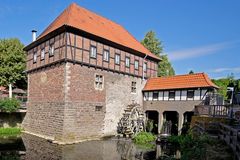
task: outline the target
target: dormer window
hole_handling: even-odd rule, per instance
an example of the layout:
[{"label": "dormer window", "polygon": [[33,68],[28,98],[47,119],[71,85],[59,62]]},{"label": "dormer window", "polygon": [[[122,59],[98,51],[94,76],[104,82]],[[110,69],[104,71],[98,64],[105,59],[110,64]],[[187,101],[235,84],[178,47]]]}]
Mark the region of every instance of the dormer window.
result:
[{"label": "dormer window", "polygon": [[54,56],[54,47],[55,46],[51,45],[49,47],[49,57]]}]

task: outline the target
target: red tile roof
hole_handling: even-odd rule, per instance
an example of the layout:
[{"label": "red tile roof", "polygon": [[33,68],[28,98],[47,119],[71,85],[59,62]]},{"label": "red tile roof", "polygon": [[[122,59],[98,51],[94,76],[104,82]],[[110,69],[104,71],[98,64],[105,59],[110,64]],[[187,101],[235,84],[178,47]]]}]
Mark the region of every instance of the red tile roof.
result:
[{"label": "red tile roof", "polygon": [[138,41],[125,29],[120,25],[114,22],[96,14],[86,9],[81,7],[74,3],[72,3],[69,7],[64,10],[41,34],[38,38],[39,39],[45,36],[49,33],[59,28],[64,25],[70,26],[84,31],[116,43],[121,45],[132,49],[147,55],[155,59],[160,60],[157,56],[152,53],[147,49]]},{"label": "red tile roof", "polygon": [[197,73],[195,74],[179,75],[175,76],[163,77],[152,78],[148,79],[148,80],[143,90],[145,91],[156,90],[163,90],[174,89],[193,88],[209,87],[214,88],[220,88],[214,84],[205,73]]}]

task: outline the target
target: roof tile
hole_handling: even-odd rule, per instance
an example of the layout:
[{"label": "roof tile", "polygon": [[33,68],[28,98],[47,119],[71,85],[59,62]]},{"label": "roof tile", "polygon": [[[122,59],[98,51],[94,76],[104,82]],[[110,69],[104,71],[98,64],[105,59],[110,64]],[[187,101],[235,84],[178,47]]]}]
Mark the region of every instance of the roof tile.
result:
[{"label": "roof tile", "polygon": [[64,25],[70,26],[84,31],[100,37],[121,45],[132,49],[147,55],[155,59],[160,60],[160,58],[152,53],[147,49],[138,41],[125,29],[120,25],[114,22],[96,14],[86,9],[79,6],[75,3],[72,3],[69,7],[64,10],[40,35],[38,38],[39,39],[45,36],[51,32],[59,28]]},{"label": "roof tile", "polygon": [[148,79],[148,80],[143,90],[145,91],[156,90],[178,89],[189,88],[208,87],[215,88],[220,88],[214,84],[205,73],[197,73],[195,74],[179,75],[175,76],[163,77],[152,78]]}]

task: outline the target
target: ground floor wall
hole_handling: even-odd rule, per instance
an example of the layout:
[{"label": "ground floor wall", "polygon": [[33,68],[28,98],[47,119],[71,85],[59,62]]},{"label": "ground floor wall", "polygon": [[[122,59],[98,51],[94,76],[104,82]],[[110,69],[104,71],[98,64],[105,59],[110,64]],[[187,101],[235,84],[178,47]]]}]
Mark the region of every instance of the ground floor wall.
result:
[{"label": "ground floor wall", "polygon": [[[71,143],[89,139],[93,139],[106,136],[115,135],[117,131],[117,125],[124,111],[129,104],[136,103],[142,105],[142,90],[146,81],[136,77],[108,71],[78,64],[66,63],[61,63],[63,64],[50,67],[45,70],[36,71],[28,76],[29,86],[28,94],[27,113],[23,123],[24,130],[29,133],[41,136],[41,137],[48,138],[59,143]],[[103,88],[100,90],[96,88],[96,75],[100,75],[103,76]],[[132,82],[136,83],[135,88],[136,92],[132,93]]]},{"label": "ground floor wall", "polygon": [[178,131],[180,134],[184,121],[184,113],[187,112],[194,112],[194,109],[195,105],[198,105],[202,102],[200,101],[144,101],[143,104],[144,110],[145,112],[150,111],[157,111],[158,113],[158,133],[160,133],[163,125],[164,120],[163,113],[167,111],[176,111],[178,114]]}]

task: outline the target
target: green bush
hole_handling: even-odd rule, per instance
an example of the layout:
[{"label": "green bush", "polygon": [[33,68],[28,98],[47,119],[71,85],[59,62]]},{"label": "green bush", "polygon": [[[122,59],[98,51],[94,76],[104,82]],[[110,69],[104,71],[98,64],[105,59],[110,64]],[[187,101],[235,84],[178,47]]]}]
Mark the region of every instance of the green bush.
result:
[{"label": "green bush", "polygon": [[21,133],[21,128],[13,127],[11,128],[0,128],[0,136],[8,136],[17,135]]},{"label": "green bush", "polygon": [[148,132],[152,132],[154,127],[154,121],[152,120],[148,120],[146,124],[146,131]]},{"label": "green bush", "polygon": [[156,136],[151,133],[147,132],[142,132],[138,133],[135,137],[134,135],[133,141],[137,144],[146,144],[152,142],[156,140]]},{"label": "green bush", "polygon": [[20,102],[16,99],[15,98],[9,99],[11,98],[8,98],[0,100],[0,110],[4,112],[13,112],[17,110],[20,106]]}]

